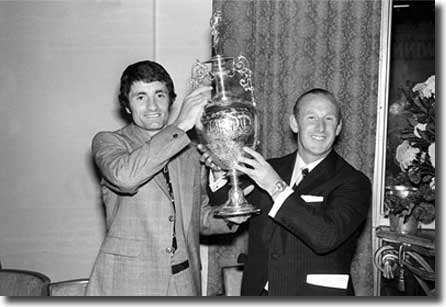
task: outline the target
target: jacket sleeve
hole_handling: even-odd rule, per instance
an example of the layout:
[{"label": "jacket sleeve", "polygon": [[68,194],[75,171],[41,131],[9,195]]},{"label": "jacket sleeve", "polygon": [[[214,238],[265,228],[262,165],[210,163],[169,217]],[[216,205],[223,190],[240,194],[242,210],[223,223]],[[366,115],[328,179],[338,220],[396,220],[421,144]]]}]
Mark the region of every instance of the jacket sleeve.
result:
[{"label": "jacket sleeve", "polygon": [[371,197],[371,188],[370,183],[367,177],[358,171],[355,176],[351,176],[340,184],[333,190],[329,192],[323,204],[311,204],[307,203],[301,198],[299,193],[293,193],[287,198],[275,216],[274,220],[304,241],[305,243],[317,253],[323,254],[334,250],[356,231],[357,231],[366,218],[368,213]]},{"label": "jacket sleeve", "polygon": [[[226,201],[227,197],[227,193],[222,192],[220,198],[216,198],[212,197],[213,193],[207,188],[208,184],[208,175],[206,167],[202,167],[201,172],[201,212],[200,233],[204,235],[220,234],[229,233],[233,233],[237,231],[239,225],[228,223],[222,218],[218,218],[214,217],[214,212],[220,208],[214,204],[210,204],[209,199],[210,199],[209,195],[215,201],[217,201],[217,204],[221,204]],[[223,195],[226,195],[226,199],[223,200]],[[228,191],[224,188],[222,188],[223,191]]]},{"label": "jacket sleeve", "polygon": [[131,150],[123,136],[113,132],[100,132],[94,138],[92,142],[92,152],[96,163],[105,181],[110,188],[118,192],[129,194],[133,194],[137,192],[138,188],[153,177],[158,172],[159,172],[169,159],[179,152],[189,144],[190,140],[185,132],[173,126],[168,126],[138,148]]}]

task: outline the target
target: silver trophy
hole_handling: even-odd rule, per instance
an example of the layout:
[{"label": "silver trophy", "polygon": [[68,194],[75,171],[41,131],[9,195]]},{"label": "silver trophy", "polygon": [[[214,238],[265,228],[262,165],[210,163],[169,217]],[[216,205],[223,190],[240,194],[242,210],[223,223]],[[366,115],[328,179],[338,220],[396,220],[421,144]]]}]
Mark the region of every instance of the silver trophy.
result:
[{"label": "silver trophy", "polygon": [[207,145],[214,162],[224,170],[226,170],[230,180],[231,187],[228,197],[228,201],[215,212],[214,217],[225,217],[254,214],[258,214],[260,210],[247,202],[239,185],[239,173],[234,168],[238,158],[244,154],[243,147],[246,146],[254,149],[257,143],[258,131],[258,119],[255,107],[254,89],[252,83],[252,72],[249,68],[249,64],[246,58],[240,55],[236,58],[223,56],[220,37],[223,26],[222,15],[218,10],[213,15],[210,21],[211,27],[213,57],[209,60],[204,62],[197,61],[192,68],[192,79],[193,87],[212,83],[213,89],[211,99],[205,106],[201,121],[203,127],[200,133],[203,143]]}]

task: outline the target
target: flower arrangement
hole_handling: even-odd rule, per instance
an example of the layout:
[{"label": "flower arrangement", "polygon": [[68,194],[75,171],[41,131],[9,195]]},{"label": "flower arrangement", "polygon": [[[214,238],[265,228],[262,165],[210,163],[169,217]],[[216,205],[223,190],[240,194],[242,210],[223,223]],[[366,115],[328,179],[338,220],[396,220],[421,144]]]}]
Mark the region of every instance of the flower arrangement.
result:
[{"label": "flower arrangement", "polygon": [[423,224],[427,224],[435,220],[435,74],[424,82],[402,89],[402,100],[391,105],[389,111],[393,115],[404,113],[408,124],[398,132],[399,143],[395,150],[394,161],[399,168],[398,173],[386,179],[387,187],[404,186],[407,192],[403,197],[398,193],[386,193],[384,201],[385,215],[394,214],[400,216],[404,216],[405,220],[411,216]]}]

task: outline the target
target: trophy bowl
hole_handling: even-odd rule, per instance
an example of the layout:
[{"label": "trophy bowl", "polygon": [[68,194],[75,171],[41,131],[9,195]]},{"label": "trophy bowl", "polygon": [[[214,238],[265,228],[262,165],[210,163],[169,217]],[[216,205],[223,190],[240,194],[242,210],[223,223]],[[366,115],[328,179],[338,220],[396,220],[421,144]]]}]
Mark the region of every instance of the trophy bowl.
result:
[{"label": "trophy bowl", "polygon": [[239,99],[235,98],[228,103],[223,105],[216,101],[212,101],[206,106],[201,120],[203,125],[202,133],[205,143],[210,151],[214,162],[224,170],[226,170],[230,179],[231,189],[230,189],[227,202],[218,210],[213,214],[217,217],[226,217],[253,214],[257,214],[261,211],[248,203],[244,196],[243,192],[239,186],[238,178],[239,174],[234,168],[238,158],[244,154],[243,147],[247,146],[255,149],[256,139],[257,118],[254,106]]}]

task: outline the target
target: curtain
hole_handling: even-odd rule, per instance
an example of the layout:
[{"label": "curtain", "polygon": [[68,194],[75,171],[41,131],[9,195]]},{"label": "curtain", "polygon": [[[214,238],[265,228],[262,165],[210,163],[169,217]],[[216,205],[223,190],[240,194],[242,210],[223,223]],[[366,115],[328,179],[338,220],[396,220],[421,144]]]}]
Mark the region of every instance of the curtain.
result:
[{"label": "curtain", "polygon": [[[255,1],[213,0],[213,10],[222,10],[224,25],[223,42],[224,54],[228,56],[244,55],[250,62],[254,75],[253,80],[261,126],[259,151],[267,158],[281,156],[296,149],[295,137],[289,129],[289,118],[296,98],[305,91],[315,87],[327,88],[338,98],[343,112],[344,124],[343,131],[335,147],[339,154],[354,166],[362,171],[372,180],[373,174],[376,122],[381,1],[325,0],[271,0]],[[352,265],[352,271],[356,294],[363,296],[373,295],[373,269],[371,241],[371,211],[360,240],[355,259]]]}]

